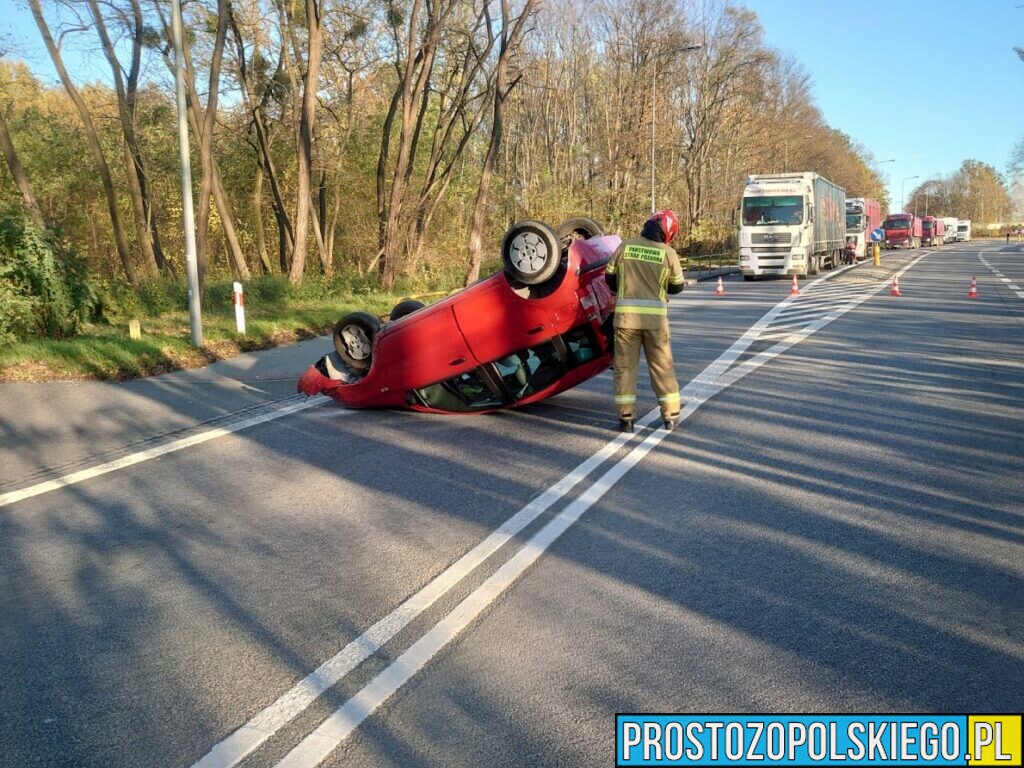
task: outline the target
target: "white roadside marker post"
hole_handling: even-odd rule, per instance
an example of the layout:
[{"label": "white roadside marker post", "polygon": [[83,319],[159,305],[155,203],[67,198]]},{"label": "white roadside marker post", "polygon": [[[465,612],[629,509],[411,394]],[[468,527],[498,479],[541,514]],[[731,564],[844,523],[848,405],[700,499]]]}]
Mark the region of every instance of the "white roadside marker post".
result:
[{"label": "white roadside marker post", "polygon": [[245,334],[246,330],[244,303],[244,296],[242,283],[237,281],[233,283],[233,301],[234,305],[237,331],[240,334]]}]

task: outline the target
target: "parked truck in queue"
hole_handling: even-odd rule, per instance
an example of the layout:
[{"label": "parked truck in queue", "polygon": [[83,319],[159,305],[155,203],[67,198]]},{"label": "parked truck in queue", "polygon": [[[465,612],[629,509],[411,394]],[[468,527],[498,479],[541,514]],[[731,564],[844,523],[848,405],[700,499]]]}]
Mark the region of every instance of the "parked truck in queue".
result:
[{"label": "parked truck in queue", "polygon": [[957,234],[956,238],[957,242],[971,242],[972,225],[971,220],[958,220],[957,229]]},{"label": "parked truck in queue", "polygon": [[883,223],[883,228],[885,235],[884,245],[888,249],[900,247],[912,248],[920,248],[922,233],[921,220],[912,213],[901,212],[889,215]]},{"label": "parked truck in queue", "polygon": [[957,227],[960,220],[956,217],[942,217],[942,221],[945,227],[944,243],[955,243],[957,236]]},{"label": "parked truck in queue", "polygon": [[762,275],[812,275],[825,268],[834,268],[840,264],[845,246],[845,190],[815,172],[756,175],[747,177],[740,209],[740,220],[738,237],[740,270],[746,281]]},{"label": "parked truck in queue", "polygon": [[858,261],[867,257],[869,249],[870,233],[882,225],[881,204],[877,201],[865,198],[847,198],[846,203],[846,239],[845,250],[846,260],[850,262]]},{"label": "parked truck in queue", "polygon": [[942,245],[945,241],[945,225],[942,219],[931,216],[923,216],[921,219],[921,243],[926,246],[933,246]]}]

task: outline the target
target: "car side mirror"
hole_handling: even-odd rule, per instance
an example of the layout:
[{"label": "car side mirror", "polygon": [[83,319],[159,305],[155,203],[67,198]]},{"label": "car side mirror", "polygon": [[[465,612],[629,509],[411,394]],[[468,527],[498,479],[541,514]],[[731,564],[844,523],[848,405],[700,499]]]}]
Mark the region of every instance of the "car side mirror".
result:
[{"label": "car side mirror", "polygon": [[732,209],[731,212],[731,223],[735,226],[737,222],[737,209]]},{"label": "car side mirror", "polygon": [[808,205],[808,223],[814,223],[814,205]]}]

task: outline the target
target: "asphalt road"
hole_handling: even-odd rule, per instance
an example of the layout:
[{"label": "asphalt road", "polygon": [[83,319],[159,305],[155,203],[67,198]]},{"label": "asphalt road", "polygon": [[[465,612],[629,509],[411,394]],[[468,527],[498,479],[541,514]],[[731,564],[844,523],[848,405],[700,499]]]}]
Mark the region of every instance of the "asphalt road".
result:
[{"label": "asphalt road", "polygon": [[[436,417],[397,412],[354,412],[323,403],[0,507],[0,766],[190,766],[196,763],[255,766],[607,765],[612,757],[615,712],[1020,711],[1024,700],[1024,295],[1024,248],[976,242],[930,252],[887,254],[883,271],[865,265],[808,287],[787,305],[788,282],[727,280],[725,298],[704,282],[671,304],[677,367],[691,404],[677,432],[642,430],[630,442],[615,436],[608,374],[533,408],[481,417]],[[325,343],[314,341],[189,373],[129,384],[0,385],[0,495],[290,405],[294,379]],[[898,268],[903,297],[890,297],[887,282]],[[656,406],[643,381],[641,413]],[[965,297],[976,273],[981,297]]]}]

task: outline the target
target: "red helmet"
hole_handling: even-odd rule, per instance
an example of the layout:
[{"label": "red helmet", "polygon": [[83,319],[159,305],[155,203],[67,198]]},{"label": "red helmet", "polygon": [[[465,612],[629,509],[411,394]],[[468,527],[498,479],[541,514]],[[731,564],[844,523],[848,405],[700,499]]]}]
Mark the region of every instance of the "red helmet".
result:
[{"label": "red helmet", "polygon": [[679,229],[678,217],[673,211],[666,209],[653,214],[647,221],[648,224],[655,223],[660,229],[663,235],[665,244],[670,244],[677,234]]}]

